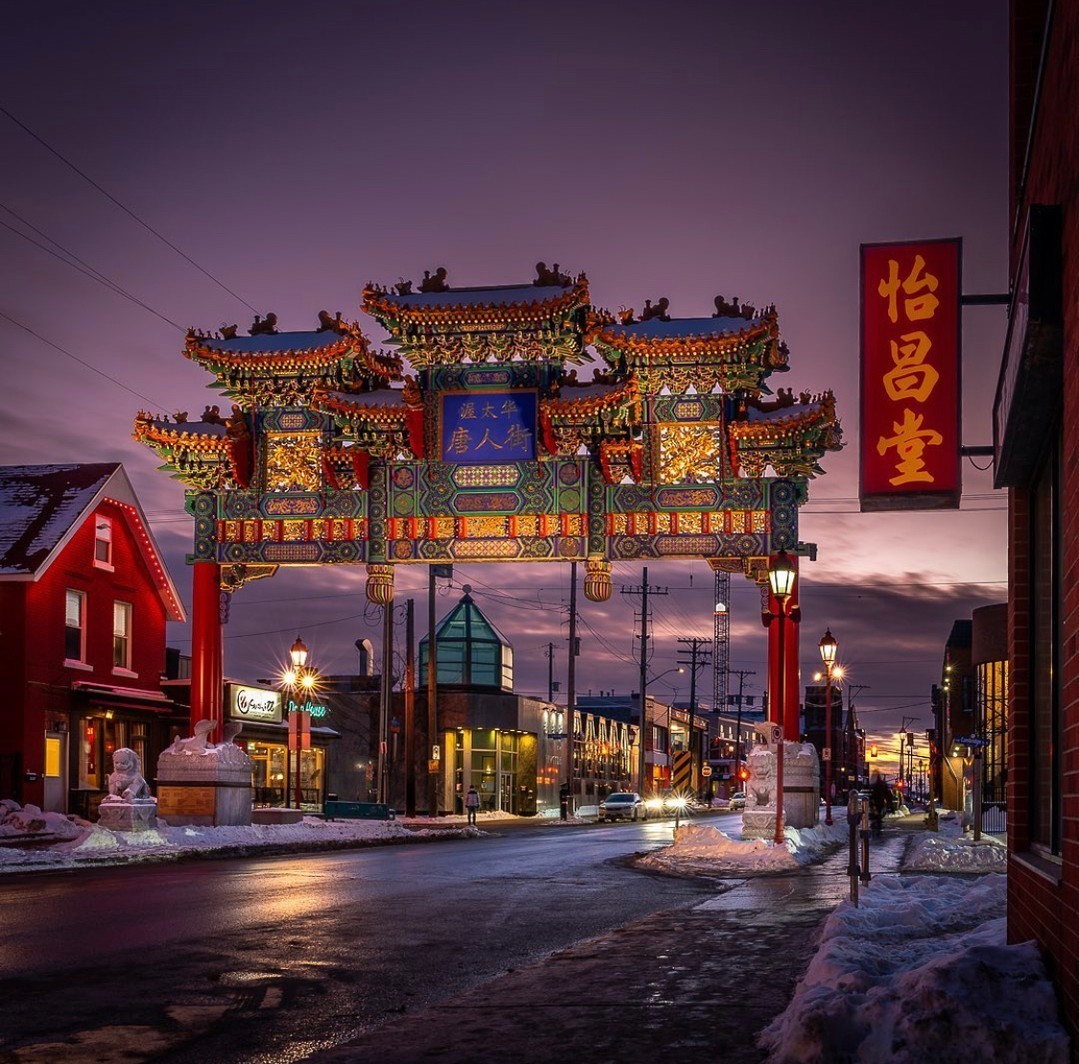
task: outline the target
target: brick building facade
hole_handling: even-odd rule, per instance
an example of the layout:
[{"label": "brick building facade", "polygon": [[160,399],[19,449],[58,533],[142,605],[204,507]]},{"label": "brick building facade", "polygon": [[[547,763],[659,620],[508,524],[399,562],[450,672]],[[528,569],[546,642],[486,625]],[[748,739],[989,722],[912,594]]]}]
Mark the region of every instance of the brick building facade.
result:
[{"label": "brick building facade", "polygon": [[1037,939],[1043,949],[1073,1037],[1079,1032],[1079,841],[1079,638],[1076,634],[1079,588],[1072,561],[1079,546],[1079,287],[1079,4],[1039,0],[1013,0],[1011,12],[1011,168],[1010,253],[1012,305],[994,413],[997,485],[1009,487],[1009,715],[1007,759],[1009,866],[1009,940]]}]

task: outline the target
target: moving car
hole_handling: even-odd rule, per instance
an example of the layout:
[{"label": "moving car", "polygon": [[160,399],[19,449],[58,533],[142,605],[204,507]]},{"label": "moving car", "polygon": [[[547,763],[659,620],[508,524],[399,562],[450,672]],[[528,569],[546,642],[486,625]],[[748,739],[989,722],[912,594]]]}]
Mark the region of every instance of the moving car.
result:
[{"label": "moving car", "polygon": [[727,807],[729,811],[735,811],[744,810],[746,803],[746,796],[745,792],[735,792],[730,798]]},{"label": "moving car", "polygon": [[612,821],[618,819],[629,819],[635,821],[639,818],[647,819],[647,813],[640,795],[634,792],[614,792],[606,797],[599,805],[599,821]]}]

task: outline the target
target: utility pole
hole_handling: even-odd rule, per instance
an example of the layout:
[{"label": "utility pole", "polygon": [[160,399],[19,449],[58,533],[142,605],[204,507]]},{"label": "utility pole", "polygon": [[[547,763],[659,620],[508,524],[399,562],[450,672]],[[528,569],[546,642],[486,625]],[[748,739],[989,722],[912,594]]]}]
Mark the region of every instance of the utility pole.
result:
[{"label": "utility pole", "polygon": [[453,573],[452,564],[431,564],[429,568],[428,609],[428,664],[427,687],[427,730],[428,746],[427,755],[428,777],[427,798],[428,816],[435,819],[439,813],[438,783],[440,766],[437,725],[437,679],[438,673],[436,619],[436,577],[452,579]]},{"label": "utility pole", "polygon": [[576,697],[575,674],[575,662],[578,651],[577,622],[577,561],[572,561],[571,566],[571,580],[569,614],[569,641],[567,671],[566,741],[566,762],[564,772],[564,778],[567,789],[566,815],[571,819],[574,815],[574,759],[575,737],[575,701]]},{"label": "utility pole", "polygon": [[416,813],[415,732],[415,666],[414,643],[414,600],[410,597],[406,602],[406,655],[404,689],[405,739],[405,816],[414,817]]},{"label": "utility pole", "polygon": [[639,760],[639,774],[641,797],[645,799],[647,790],[646,743],[650,736],[650,723],[648,719],[647,705],[647,653],[648,631],[648,604],[649,594],[666,595],[670,592],[668,588],[651,587],[648,583],[648,569],[646,565],[643,569],[643,582],[640,586],[620,588],[623,595],[641,595],[640,670],[639,685],[640,711]]},{"label": "utility pole", "polygon": [[743,760],[741,735],[742,725],[743,694],[744,680],[746,676],[756,675],[755,670],[744,670],[729,670],[731,674],[738,675],[739,681],[736,726],[736,779],[738,779],[738,785],[736,789],[743,790],[738,774]]},{"label": "utility pole", "polygon": [[548,673],[548,688],[547,699],[548,703],[553,703],[554,689],[554,643],[550,641],[547,645]]},{"label": "utility pole", "polygon": [[377,788],[377,802],[388,805],[388,730],[390,707],[392,699],[392,662],[394,625],[393,616],[393,606],[392,601],[383,605],[383,641],[382,672],[380,692],[379,742],[377,768],[378,775]]},{"label": "utility pole", "polygon": [[[691,772],[693,763],[692,754],[695,743],[695,732],[696,684],[698,668],[708,663],[711,651],[703,649],[709,641],[696,637],[679,637],[677,641],[679,645],[685,645],[689,647],[690,661],[679,659],[678,664],[690,666],[690,694],[689,729],[691,760]],[[701,762],[699,744],[697,744],[697,761]],[[698,666],[698,657],[702,658]],[[697,792],[701,791],[698,785]]]}]

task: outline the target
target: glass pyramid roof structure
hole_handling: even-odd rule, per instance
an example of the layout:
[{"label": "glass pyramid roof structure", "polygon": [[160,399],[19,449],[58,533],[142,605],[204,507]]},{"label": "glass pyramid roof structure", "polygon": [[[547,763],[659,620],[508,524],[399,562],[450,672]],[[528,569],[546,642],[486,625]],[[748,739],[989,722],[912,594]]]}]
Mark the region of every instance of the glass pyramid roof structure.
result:
[{"label": "glass pyramid roof structure", "polygon": [[[513,650],[509,642],[476,605],[470,594],[470,588],[467,584],[458,603],[436,626],[438,684],[513,691]],[[425,636],[419,643],[419,687],[427,685],[429,643]]]}]

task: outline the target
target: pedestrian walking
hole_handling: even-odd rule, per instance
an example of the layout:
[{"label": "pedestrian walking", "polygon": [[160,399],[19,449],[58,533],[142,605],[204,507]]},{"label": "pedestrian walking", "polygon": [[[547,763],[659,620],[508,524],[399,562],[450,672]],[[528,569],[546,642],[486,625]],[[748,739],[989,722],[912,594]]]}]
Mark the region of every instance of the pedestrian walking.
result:
[{"label": "pedestrian walking", "polygon": [[480,804],[480,797],[474,785],[471,785],[467,793],[465,799],[465,806],[467,814],[467,823],[473,826],[476,822],[477,811]]},{"label": "pedestrian walking", "polygon": [[883,779],[878,772],[875,776],[870,792],[870,816],[873,834],[879,837],[882,832],[884,815],[893,809],[892,793]]}]

